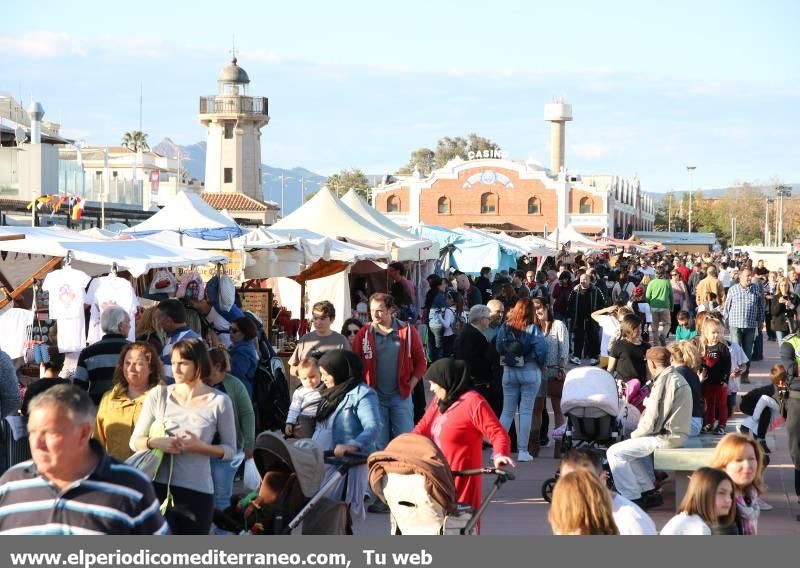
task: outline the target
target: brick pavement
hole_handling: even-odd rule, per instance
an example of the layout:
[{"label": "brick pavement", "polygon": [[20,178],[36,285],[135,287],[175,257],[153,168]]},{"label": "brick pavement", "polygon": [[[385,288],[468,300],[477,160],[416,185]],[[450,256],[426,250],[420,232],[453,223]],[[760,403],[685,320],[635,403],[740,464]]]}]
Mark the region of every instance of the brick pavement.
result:
[{"label": "brick pavement", "polygon": [[[541,485],[547,478],[552,477],[558,466],[557,460],[552,458],[552,448],[547,448],[532,462],[518,464],[514,471],[518,478],[503,487],[484,514],[482,520],[482,535],[551,535],[547,518],[548,505],[541,497]],[[766,471],[768,490],[764,498],[775,507],[772,511],[762,512],[759,523],[759,534],[764,535],[800,534],[800,523],[796,519],[800,509],[794,494],[794,470],[789,456],[786,431],[782,428],[766,436],[771,450],[771,464]],[[765,385],[768,381],[769,367],[778,361],[777,343],[765,342],[765,360],[751,364],[751,384],[742,387],[753,388]],[[354,519],[354,532],[360,535],[386,535],[389,530],[389,515],[368,513],[366,520]],[[674,515],[674,484],[668,481],[664,489],[665,505],[649,511],[659,529]],[[486,478],[484,484],[484,495],[488,490],[492,479]],[[489,462],[489,450],[484,450],[485,464]]]}]

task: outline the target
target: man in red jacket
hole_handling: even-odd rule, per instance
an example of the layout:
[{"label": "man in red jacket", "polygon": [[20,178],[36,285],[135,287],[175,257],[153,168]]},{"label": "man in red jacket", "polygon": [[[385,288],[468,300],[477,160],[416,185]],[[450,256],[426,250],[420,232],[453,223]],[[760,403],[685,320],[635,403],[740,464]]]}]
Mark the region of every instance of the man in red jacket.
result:
[{"label": "man in red jacket", "polygon": [[414,426],[411,392],[426,372],[426,356],[416,328],[394,317],[394,303],[391,294],[375,293],[370,298],[369,305],[372,322],[361,329],[352,342],[353,351],[362,359],[366,383],[378,392],[382,424],[382,430],[377,443],[379,449],[383,449],[391,439],[400,434],[411,432]]}]

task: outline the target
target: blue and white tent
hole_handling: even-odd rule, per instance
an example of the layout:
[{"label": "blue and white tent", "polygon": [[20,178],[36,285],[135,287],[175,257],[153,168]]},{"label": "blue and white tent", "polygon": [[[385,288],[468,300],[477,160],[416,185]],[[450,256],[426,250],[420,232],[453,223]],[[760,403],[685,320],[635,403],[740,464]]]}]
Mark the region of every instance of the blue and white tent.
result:
[{"label": "blue and white tent", "polygon": [[440,264],[442,269],[455,268],[468,274],[478,274],[483,266],[488,266],[494,270],[517,269],[517,258],[526,254],[522,249],[503,242],[498,239],[490,238],[472,230],[451,230],[436,226],[418,225],[408,230],[417,236],[437,242],[440,250]]}]

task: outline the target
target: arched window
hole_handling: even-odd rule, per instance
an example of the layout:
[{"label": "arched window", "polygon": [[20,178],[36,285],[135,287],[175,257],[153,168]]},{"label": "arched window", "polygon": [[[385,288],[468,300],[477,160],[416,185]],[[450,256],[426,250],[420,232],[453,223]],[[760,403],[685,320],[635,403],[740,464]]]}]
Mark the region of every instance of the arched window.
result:
[{"label": "arched window", "polygon": [[387,202],[387,212],[391,213],[395,213],[400,211],[400,201],[398,197],[393,195],[388,197]]},{"label": "arched window", "polygon": [[497,212],[497,196],[492,193],[485,193],[481,195],[481,214],[491,214]]},{"label": "arched window", "polygon": [[592,213],[592,203],[591,199],[587,197],[582,197],[579,203],[579,214],[588,214]]},{"label": "arched window", "polygon": [[443,196],[438,199],[437,210],[438,214],[442,215],[450,213],[450,203],[448,198]]},{"label": "arched window", "polygon": [[528,214],[536,215],[541,214],[541,203],[538,197],[531,197],[528,201]]}]

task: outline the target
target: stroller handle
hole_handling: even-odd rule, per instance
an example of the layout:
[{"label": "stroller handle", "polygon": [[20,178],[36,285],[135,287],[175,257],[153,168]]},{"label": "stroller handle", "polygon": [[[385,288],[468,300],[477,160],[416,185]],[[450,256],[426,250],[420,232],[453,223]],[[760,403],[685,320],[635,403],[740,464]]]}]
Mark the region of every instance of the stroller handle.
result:
[{"label": "stroller handle", "polygon": [[365,464],[370,454],[368,454],[357,452],[348,452],[342,457],[335,456],[333,449],[327,451],[323,452],[325,463],[332,465],[346,465],[350,467]]},{"label": "stroller handle", "polygon": [[464,476],[484,475],[485,474],[496,475],[500,483],[507,481],[515,480],[515,475],[510,471],[498,468],[490,467],[458,471],[453,471],[452,473],[455,477]]}]

